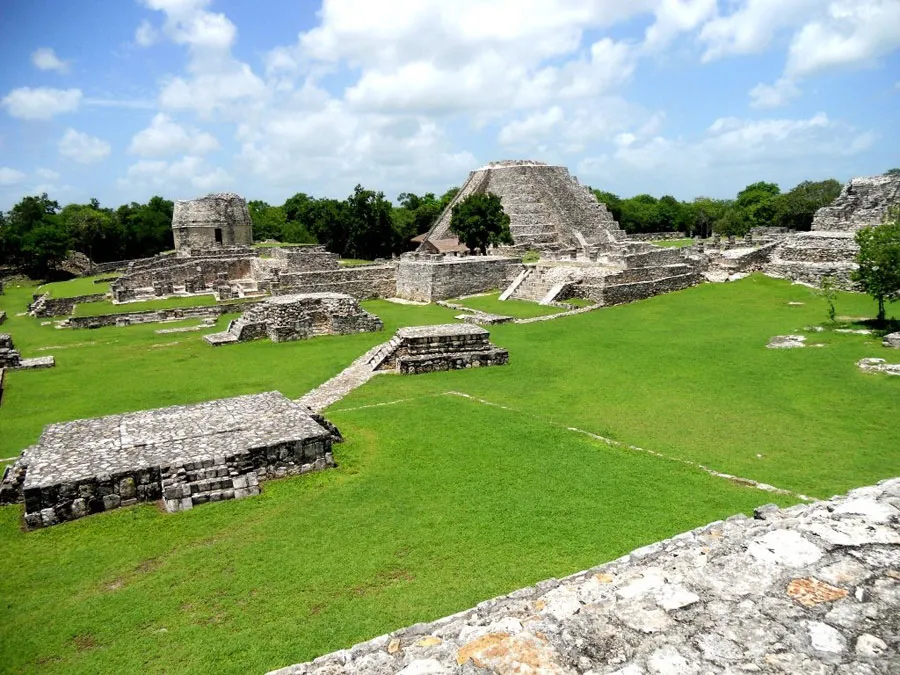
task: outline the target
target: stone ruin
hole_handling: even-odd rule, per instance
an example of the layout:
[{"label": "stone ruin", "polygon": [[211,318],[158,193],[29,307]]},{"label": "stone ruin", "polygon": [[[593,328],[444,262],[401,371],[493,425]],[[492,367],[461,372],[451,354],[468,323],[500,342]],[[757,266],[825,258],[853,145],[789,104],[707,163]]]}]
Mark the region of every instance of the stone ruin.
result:
[{"label": "stone ruin", "polygon": [[34,529],[141,502],[161,501],[168,512],[183,511],[199,504],[259,494],[259,481],[333,467],[332,442],[340,438],[333,425],[275,391],[184,406],[178,406],[49,425],[45,428],[37,444],[25,450],[15,464],[7,468],[0,484],[0,503],[25,502],[25,528]]},{"label": "stone ruin", "polygon": [[242,197],[233,193],[214,193],[198,199],[175,201],[172,225],[176,252],[177,256],[189,256],[194,251],[239,246],[249,246],[253,244],[252,224],[246,202]]},{"label": "stone ruin", "polygon": [[616,560],[558,579],[548,579],[429,623],[419,623],[315,659],[275,671],[269,675],[502,675],[736,675],[743,673],[826,675],[886,675],[900,672],[900,636],[896,627],[900,611],[900,479],[894,479],[826,501],[780,509],[772,504],[757,508],[752,519],[742,513],[640,548]]},{"label": "stone ruin", "polygon": [[404,374],[416,374],[508,364],[508,350],[496,347],[489,340],[489,332],[480,326],[463,323],[400,328],[393,339],[382,346],[381,350],[373,356],[372,361],[377,364],[375,370],[392,370]]},{"label": "stone ruin", "polygon": [[853,283],[849,275],[857,268],[855,260],[858,250],[854,237],[861,228],[882,224],[892,208],[900,207],[900,175],[882,175],[880,176],[854,178],[844,186],[841,193],[831,205],[821,208],[816,214],[810,232],[802,232],[790,235],[775,249],[770,262],[763,270],[768,274],[818,286],[824,276],[833,276],[840,288],[853,289]]},{"label": "stone ruin", "polygon": [[274,342],[300,340],[323,335],[338,335],[383,330],[383,324],[379,318],[362,309],[355,298],[346,294],[330,293],[309,293],[274,296],[256,304],[237,319],[231,321],[226,331],[203,336],[205,341],[215,346],[252,340],[267,337]]},{"label": "stone ruin", "polygon": [[38,357],[27,359],[23,359],[17,349],[15,349],[11,335],[7,333],[0,333],[0,370],[7,369],[35,369],[52,367],[56,364],[53,356]]},{"label": "stone ruin", "polygon": [[585,249],[593,245],[624,241],[626,237],[604,205],[598,201],[589,188],[580,184],[563,166],[554,166],[532,160],[505,160],[492,162],[472,172],[460,190],[428,233],[425,240],[434,242],[455,238],[449,229],[454,206],[473,194],[491,192],[499,196],[505,212],[510,218],[510,229],[516,248],[523,252],[528,249],[552,250],[567,249]]}]

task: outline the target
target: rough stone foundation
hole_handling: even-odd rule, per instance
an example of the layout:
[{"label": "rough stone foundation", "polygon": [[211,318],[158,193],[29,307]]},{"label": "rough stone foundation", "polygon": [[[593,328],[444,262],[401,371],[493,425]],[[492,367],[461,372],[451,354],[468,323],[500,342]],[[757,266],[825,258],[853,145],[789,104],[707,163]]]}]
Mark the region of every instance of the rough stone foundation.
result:
[{"label": "rough stone foundation", "polygon": [[489,341],[489,332],[480,326],[464,323],[400,328],[390,344],[394,351],[386,355],[377,367],[378,370],[395,370],[403,374],[413,374],[507,364],[509,351],[497,347]]},{"label": "rough stone foundation", "polygon": [[278,675],[737,675],[745,673],[824,675],[886,675],[900,672],[900,478],[826,501],[782,510],[773,505],[757,508],[754,519],[739,515],[652,544],[612,562],[558,580],[551,579],[481,603],[476,607],[432,622],[411,626],[305,663],[274,671]]},{"label": "rough stone foundation", "polygon": [[137,503],[162,499],[167,511],[185,510],[199,504],[259,494],[259,481],[335,466],[331,452],[332,431],[316,421],[308,410],[276,392],[267,393],[49,425],[36,445],[24,451],[18,461],[5,471],[0,487],[0,503],[25,502],[25,526],[30,530]]},{"label": "rough stone foundation", "polygon": [[263,301],[247,311],[239,318],[231,321],[227,331],[204,336],[204,340],[213,345],[218,345],[251,340],[267,337],[274,342],[299,340],[322,335],[347,334],[383,330],[383,324],[379,318],[362,309],[356,299],[348,295],[333,293],[311,293],[277,296]]},{"label": "rough stone foundation", "polygon": [[396,279],[396,296],[404,299],[426,302],[441,300],[507,287],[523,269],[519,259],[490,256],[457,258],[453,256],[412,255],[402,258],[397,268]]}]

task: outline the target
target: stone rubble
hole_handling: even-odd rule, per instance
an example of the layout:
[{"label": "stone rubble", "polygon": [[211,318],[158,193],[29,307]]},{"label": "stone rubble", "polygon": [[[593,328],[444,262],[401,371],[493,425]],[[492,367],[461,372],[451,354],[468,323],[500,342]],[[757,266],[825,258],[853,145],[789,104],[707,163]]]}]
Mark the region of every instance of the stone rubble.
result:
[{"label": "stone rubble", "polygon": [[305,663],[276,670],[272,675],[643,675],[709,674],[736,675],[746,673],[846,675],[886,675],[900,671],[900,479],[893,479],[830,500],[781,510],[773,504],[758,508],[753,519],[740,514],[638,549],[615,561],[558,580],[550,579],[430,623],[417,624]]},{"label": "stone rubble", "polygon": [[891,348],[900,349],[900,331],[884,335],[882,343],[885,347]]},{"label": "stone rubble", "polygon": [[807,346],[806,343],[806,337],[802,335],[781,335],[777,336],[772,336],[765,347],[771,349],[802,348]]},{"label": "stone rubble", "polygon": [[55,358],[52,356],[46,356],[23,359],[18,350],[14,346],[11,335],[7,333],[0,333],[0,369],[24,370],[50,368],[55,366]]},{"label": "stone rubble", "polygon": [[857,362],[858,367],[865,372],[880,373],[885,373],[889,375],[900,375],[900,364],[895,364],[887,363],[885,359],[881,358],[863,358]]}]

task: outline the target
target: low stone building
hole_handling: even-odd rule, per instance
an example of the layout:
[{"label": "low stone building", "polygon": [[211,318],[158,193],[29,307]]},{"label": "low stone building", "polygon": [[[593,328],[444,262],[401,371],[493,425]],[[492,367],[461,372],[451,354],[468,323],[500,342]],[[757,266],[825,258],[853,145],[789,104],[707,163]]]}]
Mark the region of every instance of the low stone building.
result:
[{"label": "low stone building", "polygon": [[378,331],[384,328],[379,318],[362,309],[356,299],[346,294],[330,293],[276,295],[256,304],[237,319],[231,321],[226,331],[204,336],[204,340],[215,346],[247,341],[267,337],[274,342],[300,340],[323,335],[335,335]]},{"label": "low stone building", "polygon": [[400,328],[390,342],[386,343],[382,351],[374,355],[372,362],[377,363],[376,370],[393,370],[403,374],[417,374],[507,364],[509,352],[489,342],[489,331],[477,325],[463,323]]},{"label": "low stone building", "polygon": [[253,243],[252,224],[246,202],[241,196],[233,193],[214,193],[198,199],[176,201],[174,205],[172,225],[176,254],[180,256],[190,256],[193,249],[211,249],[236,246],[248,246]]},{"label": "low stone building", "polygon": [[396,275],[396,295],[401,298],[424,302],[447,299],[506,287],[522,270],[521,260],[516,258],[493,256],[471,256],[459,257],[416,253],[403,256],[397,266]]},{"label": "low stone building", "polygon": [[328,424],[278,392],[267,393],[49,425],[35,445],[23,452],[15,464],[7,468],[0,484],[0,503],[25,502],[25,527],[35,529],[140,502],[161,500],[167,511],[183,511],[199,504],[259,494],[259,481],[322,469],[335,465],[331,450],[334,434]]}]

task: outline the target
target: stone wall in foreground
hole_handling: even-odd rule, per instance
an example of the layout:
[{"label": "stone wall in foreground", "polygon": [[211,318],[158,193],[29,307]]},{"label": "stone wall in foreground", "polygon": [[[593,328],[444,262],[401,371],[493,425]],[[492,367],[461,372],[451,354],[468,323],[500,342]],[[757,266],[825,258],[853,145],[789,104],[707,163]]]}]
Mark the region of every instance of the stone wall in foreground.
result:
[{"label": "stone wall in foreground", "polygon": [[562,675],[741,674],[745,673],[877,675],[900,672],[900,479],[894,479],[827,501],[780,510],[774,506],[758,508],[754,518],[738,515],[633,551],[630,555],[560,580],[550,579],[431,623],[418,624],[306,663],[274,671],[279,675]]}]

